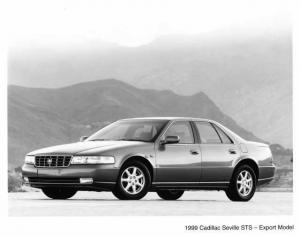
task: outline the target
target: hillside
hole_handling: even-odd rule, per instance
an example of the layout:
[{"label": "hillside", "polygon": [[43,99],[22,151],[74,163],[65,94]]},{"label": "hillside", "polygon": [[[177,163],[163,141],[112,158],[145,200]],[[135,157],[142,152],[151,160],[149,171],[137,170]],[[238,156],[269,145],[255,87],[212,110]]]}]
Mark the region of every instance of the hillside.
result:
[{"label": "hillside", "polygon": [[9,75],[9,83],[32,87],[59,87],[93,80],[97,78],[117,78],[138,88],[155,89],[169,89],[181,95],[192,95],[201,91],[216,103],[221,110],[232,118],[244,128],[252,132],[262,139],[292,148],[292,46],[291,33],[287,32],[280,34],[273,32],[262,32],[249,36],[229,35],[214,35],[206,34],[182,36],[164,36],[146,45],[131,48],[116,46],[104,47],[94,44],[88,44],[72,48],[57,48],[30,47],[26,49],[10,50],[8,71]]},{"label": "hillside", "polygon": [[139,89],[125,83],[110,79],[78,84],[71,86],[58,89],[50,89],[28,88],[13,86],[8,86],[8,153],[9,167],[13,168],[21,165],[25,154],[30,151],[41,147],[77,141],[81,135],[88,135],[108,123],[122,118],[146,116],[188,116],[209,118],[220,122],[247,139],[259,141],[254,135],[241,127],[231,118],[222,112],[207,95],[201,92],[191,96],[181,96],[169,91],[163,91]]}]

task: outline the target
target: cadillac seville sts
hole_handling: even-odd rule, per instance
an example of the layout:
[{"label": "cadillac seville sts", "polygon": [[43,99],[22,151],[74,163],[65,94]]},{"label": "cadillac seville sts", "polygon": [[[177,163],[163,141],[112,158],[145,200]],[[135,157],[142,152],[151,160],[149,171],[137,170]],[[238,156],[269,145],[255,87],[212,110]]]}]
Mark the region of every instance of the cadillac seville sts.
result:
[{"label": "cadillac seville sts", "polygon": [[103,128],[89,137],[82,137],[80,142],[45,148],[28,153],[25,158],[25,163],[22,168],[23,179],[25,184],[41,189],[45,195],[53,199],[69,199],[78,191],[84,190],[95,191],[110,191],[119,199],[125,200],[132,199],[141,199],[150,191],[157,192],[158,196],[167,200],[175,200],[181,197],[186,190],[224,190],[228,198],[233,201],[249,201],[254,195],[257,185],[268,183],[273,179],[275,168],[271,151],[267,144],[247,141],[217,122],[205,119],[172,117],[157,117],[153,118],[139,118],[119,120]]}]

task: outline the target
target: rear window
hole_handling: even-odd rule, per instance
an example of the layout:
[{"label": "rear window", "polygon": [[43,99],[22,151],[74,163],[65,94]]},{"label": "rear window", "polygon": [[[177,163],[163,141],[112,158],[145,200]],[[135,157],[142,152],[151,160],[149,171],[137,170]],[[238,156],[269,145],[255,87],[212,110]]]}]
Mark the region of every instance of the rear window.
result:
[{"label": "rear window", "polygon": [[218,144],[222,143],[222,142],[219,136],[216,131],[212,126],[210,123],[206,122],[195,122],[197,128],[200,136],[201,143],[204,144]]},{"label": "rear window", "polygon": [[227,144],[232,144],[233,142],[229,137],[222,129],[217,126],[218,125],[213,124],[214,127],[217,131],[221,138],[222,142],[222,143]]}]

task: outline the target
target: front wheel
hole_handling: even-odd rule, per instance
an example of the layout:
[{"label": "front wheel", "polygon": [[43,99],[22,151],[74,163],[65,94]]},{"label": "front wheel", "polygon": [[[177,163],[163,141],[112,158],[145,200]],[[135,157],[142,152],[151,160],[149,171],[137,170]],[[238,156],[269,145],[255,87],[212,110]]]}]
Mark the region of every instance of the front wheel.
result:
[{"label": "front wheel", "polygon": [[52,188],[43,188],[42,190],[45,195],[50,198],[55,199],[67,199],[72,197],[76,194],[77,190],[70,188],[59,188],[53,187],[55,188],[50,187]]},{"label": "front wheel", "polygon": [[142,198],[146,195],[151,184],[151,178],[150,173],[148,169],[142,162],[136,161],[131,161],[126,164],[121,170],[118,179],[115,189],[112,191],[115,197],[121,200],[137,200]]},{"label": "front wheel", "polygon": [[255,192],[256,188],[256,177],[255,173],[251,167],[247,165],[243,165],[239,167],[238,167],[234,173],[230,184],[228,189],[225,192],[228,198],[232,201],[249,201],[253,196]]},{"label": "front wheel", "polygon": [[181,190],[161,190],[157,191],[158,196],[163,199],[166,200],[175,200],[179,199],[183,194],[185,192]]}]

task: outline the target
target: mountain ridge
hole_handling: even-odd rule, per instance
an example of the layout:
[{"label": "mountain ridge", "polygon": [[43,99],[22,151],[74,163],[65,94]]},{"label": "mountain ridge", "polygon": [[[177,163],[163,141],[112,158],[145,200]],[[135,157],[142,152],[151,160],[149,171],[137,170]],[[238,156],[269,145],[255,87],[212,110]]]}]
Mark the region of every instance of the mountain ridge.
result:
[{"label": "mountain ridge", "polygon": [[87,44],[72,48],[56,47],[49,49],[40,47],[36,48],[27,48],[18,52],[11,50],[8,59],[8,65],[9,83],[34,87],[60,87],[86,81],[92,81],[96,78],[115,78],[142,89],[169,89],[180,95],[191,95],[201,90],[212,99],[224,113],[228,114],[243,127],[254,132],[258,136],[273,143],[279,143],[291,148],[293,143],[292,138],[292,47],[291,32],[261,32],[255,35],[217,35],[203,34],[194,36],[164,37],[148,44],[133,48],[120,46],[104,49],[96,44]]},{"label": "mountain ridge", "polygon": [[114,79],[109,79],[82,83],[58,89],[48,89],[28,88],[10,85],[8,88],[8,135],[9,167],[15,167],[22,164],[24,155],[30,151],[42,147],[77,141],[80,136],[91,134],[108,123],[120,119],[130,117],[169,116],[192,117],[202,117],[212,119],[220,122],[247,139],[258,141],[262,141],[251,133],[241,127],[230,117],[223,113],[209,97],[205,93],[201,92],[191,96],[182,96],[170,91],[163,91],[140,89]]}]

